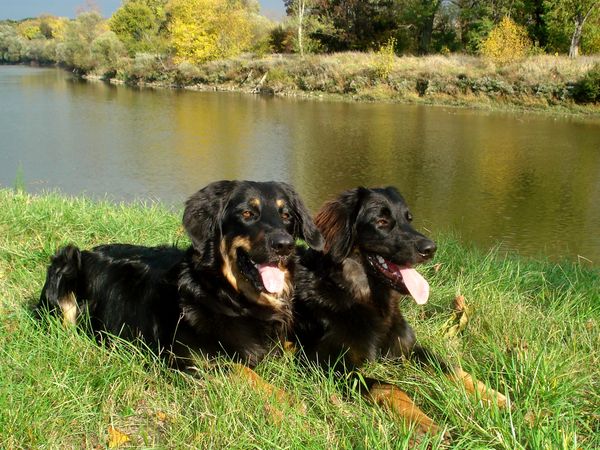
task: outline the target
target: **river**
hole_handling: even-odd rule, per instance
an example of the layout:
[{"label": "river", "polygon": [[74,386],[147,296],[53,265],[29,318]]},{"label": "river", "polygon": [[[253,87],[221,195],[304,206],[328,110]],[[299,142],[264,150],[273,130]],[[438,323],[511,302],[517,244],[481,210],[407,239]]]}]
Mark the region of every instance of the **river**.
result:
[{"label": "river", "polygon": [[590,118],[395,104],[365,104],[266,97],[243,94],[143,89],[76,80],[60,69],[43,69],[20,66],[0,66],[0,187],[11,187],[21,177],[28,192],[51,190],[118,201],[157,200],[179,207],[187,196],[214,179],[283,180],[294,184],[313,211],[335,194],[352,186],[396,185],[409,202],[419,228],[432,234],[451,231],[464,242],[485,249],[493,247],[527,256],[600,264],[600,117]]}]

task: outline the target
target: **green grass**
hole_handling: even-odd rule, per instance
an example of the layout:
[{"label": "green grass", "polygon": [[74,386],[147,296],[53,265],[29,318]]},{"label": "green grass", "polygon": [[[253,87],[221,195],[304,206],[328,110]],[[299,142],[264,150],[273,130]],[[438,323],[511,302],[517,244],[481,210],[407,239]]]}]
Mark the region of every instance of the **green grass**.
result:
[{"label": "green grass", "polygon": [[[226,370],[202,369],[197,379],[169,370],[144,351],[125,343],[103,348],[78,330],[65,328],[53,320],[45,326],[32,319],[29,309],[39,295],[49,257],[60,244],[72,243],[85,247],[108,242],[187,245],[179,216],[158,205],[118,205],[56,195],[33,196],[20,191],[0,190],[0,448],[104,448],[110,444],[110,426],[129,437],[124,446],[159,448],[375,448],[438,448],[439,440],[434,435],[415,444],[406,428],[398,425],[383,411],[357,398],[343,399],[333,378],[298,366],[291,356],[269,358],[256,369],[264,378],[302,400],[308,408],[304,414],[287,405],[264,399],[244,383],[227,375]],[[433,263],[423,269],[433,288],[431,301],[422,309],[403,299],[402,306],[421,341],[510,397],[511,409],[503,410],[486,406],[466,397],[463,390],[435,373],[424,372],[410,365],[372,364],[365,372],[395,382],[413,396],[422,409],[451,431],[453,448],[552,449],[600,448],[600,275],[597,268],[523,260],[494,253],[483,254],[458,244],[451,236],[437,236],[440,249]],[[464,295],[470,312],[468,325],[456,338],[445,337],[455,295]],[[278,424],[267,411],[274,408],[284,411],[284,420]]]}]

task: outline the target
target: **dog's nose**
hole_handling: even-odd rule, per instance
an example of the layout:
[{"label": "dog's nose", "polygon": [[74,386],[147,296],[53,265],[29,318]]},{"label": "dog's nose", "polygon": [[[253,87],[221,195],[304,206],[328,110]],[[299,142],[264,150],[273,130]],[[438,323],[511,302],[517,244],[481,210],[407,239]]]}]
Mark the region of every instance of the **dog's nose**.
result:
[{"label": "dog's nose", "polygon": [[416,245],[418,251],[423,257],[428,259],[434,256],[435,252],[437,248],[436,243],[428,239],[423,239],[425,240],[418,241]]},{"label": "dog's nose", "polygon": [[285,233],[278,233],[271,236],[269,240],[271,247],[276,254],[280,256],[287,256],[291,254],[294,247],[294,239],[289,234]]}]

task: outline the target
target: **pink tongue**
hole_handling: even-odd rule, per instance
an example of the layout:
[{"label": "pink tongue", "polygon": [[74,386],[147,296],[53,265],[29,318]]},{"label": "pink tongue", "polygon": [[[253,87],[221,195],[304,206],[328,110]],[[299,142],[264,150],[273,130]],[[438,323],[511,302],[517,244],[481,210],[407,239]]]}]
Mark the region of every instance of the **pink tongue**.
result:
[{"label": "pink tongue", "polygon": [[422,305],[427,302],[429,294],[429,286],[427,282],[415,269],[409,268],[398,269],[402,275],[404,284],[412,296],[415,300],[417,304]]},{"label": "pink tongue", "polygon": [[258,268],[263,284],[266,290],[271,293],[279,293],[284,290],[285,273],[276,266],[278,265],[270,264],[259,264]]}]

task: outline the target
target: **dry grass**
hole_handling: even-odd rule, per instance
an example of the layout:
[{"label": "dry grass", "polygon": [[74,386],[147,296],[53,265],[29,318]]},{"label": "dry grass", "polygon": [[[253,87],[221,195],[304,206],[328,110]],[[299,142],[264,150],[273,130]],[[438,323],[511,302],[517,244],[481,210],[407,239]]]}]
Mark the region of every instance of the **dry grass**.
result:
[{"label": "dry grass", "polygon": [[181,65],[162,75],[158,85],[172,84],[190,89],[209,90],[228,90],[269,93],[277,95],[336,98],[363,101],[384,101],[472,106],[488,108],[520,108],[590,114],[597,114],[600,110],[598,104],[578,105],[573,99],[573,86],[595,65],[600,63],[600,55],[570,59],[564,56],[540,55],[504,65],[499,65],[488,59],[463,54],[435,55],[422,57],[406,56],[390,58],[377,52],[346,52],[322,55],[268,55],[258,58],[253,55],[245,55],[232,59],[211,62],[201,66]]}]

